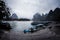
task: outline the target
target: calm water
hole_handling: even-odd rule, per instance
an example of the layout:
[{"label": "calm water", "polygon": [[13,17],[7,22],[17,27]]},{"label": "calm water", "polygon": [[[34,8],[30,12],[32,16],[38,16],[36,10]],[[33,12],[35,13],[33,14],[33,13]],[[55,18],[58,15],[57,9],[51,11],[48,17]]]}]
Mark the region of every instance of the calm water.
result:
[{"label": "calm water", "polygon": [[26,29],[28,29],[34,26],[31,25],[31,22],[33,21],[8,21],[9,24],[10,22],[10,24],[13,29],[11,30],[18,31],[22,31]]}]

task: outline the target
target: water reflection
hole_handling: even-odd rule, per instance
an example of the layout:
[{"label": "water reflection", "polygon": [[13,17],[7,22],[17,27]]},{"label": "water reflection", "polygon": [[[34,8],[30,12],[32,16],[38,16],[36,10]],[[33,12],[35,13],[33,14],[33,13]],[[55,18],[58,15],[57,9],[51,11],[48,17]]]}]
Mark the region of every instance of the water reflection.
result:
[{"label": "water reflection", "polygon": [[11,21],[9,22],[13,29],[11,30],[18,31],[24,31],[22,30],[27,29],[33,27],[31,24],[32,21],[12,21],[14,22]]}]

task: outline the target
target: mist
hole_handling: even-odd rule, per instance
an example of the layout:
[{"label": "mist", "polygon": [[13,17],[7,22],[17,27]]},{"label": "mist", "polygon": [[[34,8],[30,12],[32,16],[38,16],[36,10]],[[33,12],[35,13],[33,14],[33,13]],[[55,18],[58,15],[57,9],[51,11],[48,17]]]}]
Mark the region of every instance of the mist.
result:
[{"label": "mist", "polygon": [[60,0],[6,0],[6,5],[7,3],[8,7],[10,7],[12,11],[11,10],[11,14],[16,13],[17,14],[19,18],[32,18],[34,14],[38,12],[38,13],[42,14],[43,12],[45,14],[49,12],[50,10],[54,10],[56,7],[60,7],[60,2],[59,4]]}]

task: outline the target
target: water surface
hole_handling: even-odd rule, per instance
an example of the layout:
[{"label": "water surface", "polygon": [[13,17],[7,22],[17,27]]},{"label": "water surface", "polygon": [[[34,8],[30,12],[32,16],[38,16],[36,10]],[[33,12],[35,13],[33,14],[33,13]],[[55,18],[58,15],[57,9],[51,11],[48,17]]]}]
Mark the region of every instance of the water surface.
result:
[{"label": "water surface", "polygon": [[28,29],[34,26],[31,25],[32,21],[8,21],[13,29],[11,30],[18,31],[22,31],[26,29]]}]

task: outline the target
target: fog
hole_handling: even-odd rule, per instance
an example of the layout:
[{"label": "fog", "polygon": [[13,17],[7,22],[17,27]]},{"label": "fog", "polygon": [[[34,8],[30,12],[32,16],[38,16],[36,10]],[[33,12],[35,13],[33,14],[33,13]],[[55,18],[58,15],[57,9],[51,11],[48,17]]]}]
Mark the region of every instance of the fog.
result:
[{"label": "fog", "polygon": [[59,4],[60,0],[6,0],[6,2],[9,8],[10,6],[11,10],[11,14],[14,13],[16,13],[20,19],[21,17],[26,18],[32,18],[34,14],[38,12],[38,13],[42,14],[43,12],[45,14],[49,12],[49,10],[52,10],[50,9],[54,10],[55,8],[60,6],[60,2]]}]

